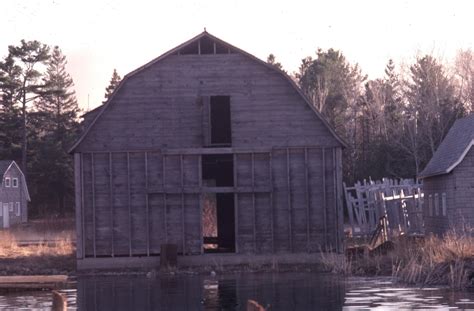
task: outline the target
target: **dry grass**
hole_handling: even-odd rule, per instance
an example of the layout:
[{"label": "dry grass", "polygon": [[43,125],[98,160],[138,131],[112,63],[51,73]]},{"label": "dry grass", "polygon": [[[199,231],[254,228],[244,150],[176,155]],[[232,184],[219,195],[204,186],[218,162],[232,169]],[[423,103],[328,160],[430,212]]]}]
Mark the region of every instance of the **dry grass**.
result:
[{"label": "dry grass", "polygon": [[0,231],[0,258],[14,258],[36,256],[66,256],[71,255],[75,252],[75,247],[69,238],[62,239],[56,242],[50,243],[42,243],[23,246],[19,244],[14,236],[10,232],[6,231]]},{"label": "dry grass", "polygon": [[474,239],[471,230],[466,231],[456,231],[452,230],[442,238],[432,237],[428,237],[422,242],[398,245],[392,255],[393,259],[393,265],[392,274],[395,276],[408,283],[427,285],[448,285],[452,288],[459,289],[467,286],[469,282],[469,277],[474,271]]},{"label": "dry grass", "polygon": [[330,255],[323,255],[323,261],[328,269],[338,273],[353,275],[391,275],[406,283],[421,285],[447,285],[454,289],[460,289],[469,286],[474,272],[474,231],[466,229],[461,231],[451,230],[442,238],[432,236],[420,239],[401,237],[394,241],[394,249],[384,254],[370,254],[366,251],[353,258],[348,256],[344,259],[339,259]]}]

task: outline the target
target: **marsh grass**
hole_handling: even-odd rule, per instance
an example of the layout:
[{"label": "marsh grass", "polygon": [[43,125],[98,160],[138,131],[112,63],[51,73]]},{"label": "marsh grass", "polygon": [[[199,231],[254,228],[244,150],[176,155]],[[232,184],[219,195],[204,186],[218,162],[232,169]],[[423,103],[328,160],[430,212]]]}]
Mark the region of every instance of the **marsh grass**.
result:
[{"label": "marsh grass", "polygon": [[36,256],[65,256],[74,254],[75,248],[69,237],[53,242],[44,242],[23,246],[18,243],[14,235],[7,231],[0,231],[0,258],[14,258]]},{"label": "marsh grass", "polygon": [[423,239],[419,238],[400,237],[394,241],[394,249],[386,254],[376,254],[365,251],[357,256],[346,256],[342,260],[327,254],[323,255],[323,261],[327,266],[329,270],[348,275],[391,275],[408,284],[427,285],[447,285],[454,289],[460,289],[469,286],[474,272],[474,230],[464,229],[458,231],[452,230],[442,237],[428,236]]}]

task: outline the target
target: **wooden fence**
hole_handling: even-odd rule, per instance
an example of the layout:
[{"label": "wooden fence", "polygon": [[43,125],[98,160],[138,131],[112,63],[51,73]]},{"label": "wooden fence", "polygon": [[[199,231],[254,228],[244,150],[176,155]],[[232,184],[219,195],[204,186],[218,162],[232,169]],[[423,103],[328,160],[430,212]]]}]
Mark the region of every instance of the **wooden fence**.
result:
[{"label": "wooden fence", "polygon": [[422,185],[411,180],[397,180],[385,178],[380,181],[368,181],[358,182],[352,187],[348,187],[344,183],[344,191],[350,226],[352,236],[368,236],[375,230],[380,219],[385,216],[388,223],[388,236],[390,237],[402,234],[423,234],[423,218],[422,212],[423,198]]}]

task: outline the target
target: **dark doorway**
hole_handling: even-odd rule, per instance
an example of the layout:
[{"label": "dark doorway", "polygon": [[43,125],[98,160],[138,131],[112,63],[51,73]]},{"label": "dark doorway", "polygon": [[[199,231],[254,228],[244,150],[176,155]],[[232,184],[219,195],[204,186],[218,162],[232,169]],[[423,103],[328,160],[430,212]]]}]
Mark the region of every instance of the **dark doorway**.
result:
[{"label": "dark doorway", "polygon": [[[202,213],[204,252],[235,252],[235,230],[234,193],[228,192],[220,192],[218,188],[215,192],[203,193],[203,211]],[[208,188],[213,187],[217,188],[221,187],[233,187],[233,154],[225,154],[221,155],[202,155],[202,166],[203,186]]]},{"label": "dark doorway", "polygon": [[230,146],[232,142],[231,139],[231,121],[230,100],[230,96],[211,96],[210,101],[210,113],[211,135],[211,145],[215,145]]}]

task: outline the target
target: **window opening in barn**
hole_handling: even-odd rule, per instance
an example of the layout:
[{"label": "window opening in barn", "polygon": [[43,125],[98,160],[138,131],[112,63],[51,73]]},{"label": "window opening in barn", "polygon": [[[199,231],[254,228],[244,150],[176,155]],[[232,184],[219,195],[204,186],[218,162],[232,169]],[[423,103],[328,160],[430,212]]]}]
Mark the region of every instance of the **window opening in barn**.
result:
[{"label": "window opening in barn", "polygon": [[5,187],[10,187],[11,185],[11,181],[9,177],[6,177],[5,180]]},{"label": "window opening in barn", "polygon": [[[235,252],[235,226],[234,203],[234,193],[220,192],[217,188],[215,192],[206,192],[203,196],[202,225],[202,229],[204,248],[204,252]],[[233,187],[233,154],[222,154],[220,155],[202,155],[202,168],[203,186],[209,188],[214,187],[216,188]]]},{"label": "window opening in barn", "polygon": [[446,216],[447,214],[446,196],[446,193],[442,193],[442,216]]},{"label": "window opening in barn", "polygon": [[230,96],[210,96],[210,123],[211,145],[227,146],[231,146],[231,121],[230,100]]},{"label": "window opening in barn", "polygon": [[184,55],[199,54],[199,41],[196,40],[183,47],[179,50],[179,54]]},{"label": "window opening in barn", "polygon": [[203,37],[200,41],[200,54],[215,54],[214,47],[214,41],[207,37]]},{"label": "window opening in barn", "polygon": [[13,178],[12,181],[12,186],[14,187],[18,187],[18,178]]}]

